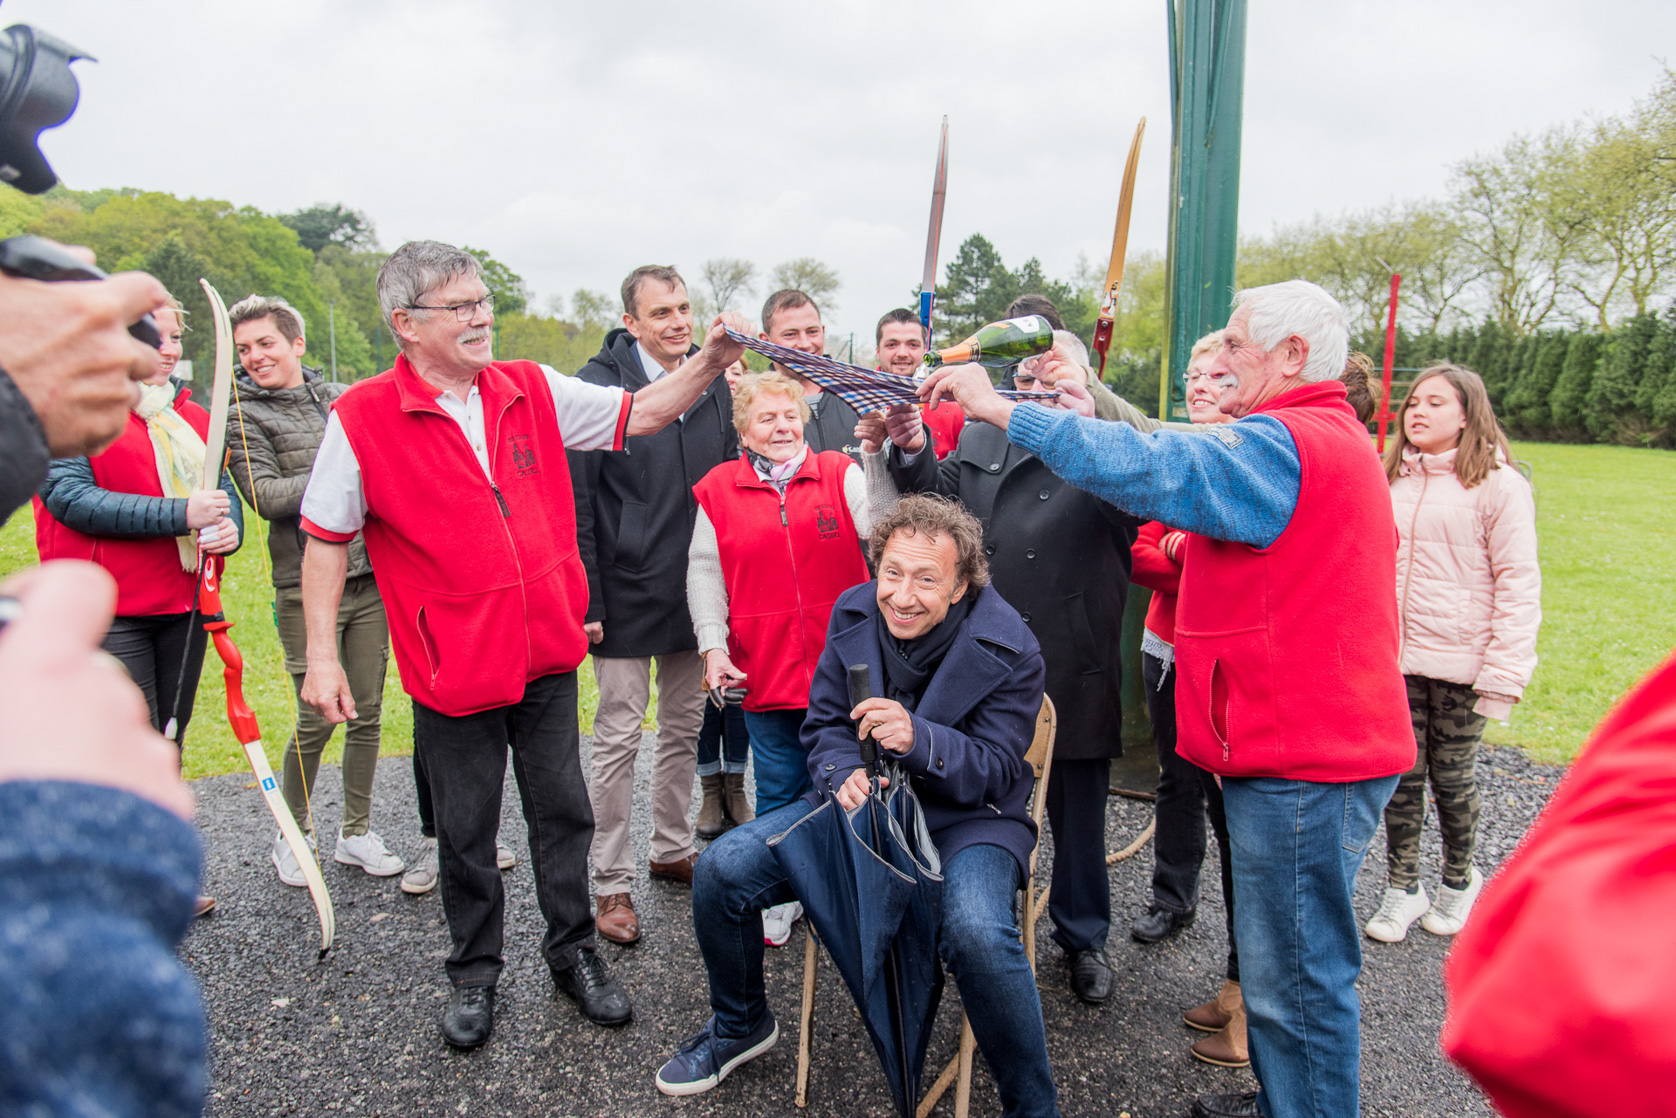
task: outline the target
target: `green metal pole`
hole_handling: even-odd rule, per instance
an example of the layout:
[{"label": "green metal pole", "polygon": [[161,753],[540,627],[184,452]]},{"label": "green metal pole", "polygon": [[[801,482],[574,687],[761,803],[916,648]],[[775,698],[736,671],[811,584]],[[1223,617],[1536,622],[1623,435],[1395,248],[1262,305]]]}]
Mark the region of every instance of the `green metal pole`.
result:
[{"label": "green metal pole", "polygon": [[1246,18],[1246,0],[1168,0],[1172,86],[1172,182],[1168,256],[1167,311],[1169,322],[1161,379],[1160,418],[1186,418],[1183,402],[1185,368],[1194,340],[1225,325],[1232,304],[1236,252]]}]

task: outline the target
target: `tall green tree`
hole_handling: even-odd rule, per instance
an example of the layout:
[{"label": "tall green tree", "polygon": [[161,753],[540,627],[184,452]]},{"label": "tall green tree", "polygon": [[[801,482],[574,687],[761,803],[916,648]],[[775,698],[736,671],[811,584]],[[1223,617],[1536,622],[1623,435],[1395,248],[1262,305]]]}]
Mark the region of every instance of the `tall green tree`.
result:
[{"label": "tall green tree", "polygon": [[298,234],[299,243],[315,253],[330,245],[353,251],[376,251],[378,247],[375,227],[365,213],[337,204],[318,203],[314,206],[279,216],[280,221]]},{"label": "tall green tree", "polygon": [[801,291],[808,295],[827,313],[836,305],[835,298],[842,285],[837,271],[812,257],[800,257],[776,265],[769,274],[767,284],[772,290],[793,289]]},{"label": "tall green tree", "polygon": [[1492,406],[1501,410],[1514,377],[1509,365],[1509,338],[1499,323],[1492,318],[1485,321],[1478,327],[1469,356],[1465,356],[1465,363],[1483,378]]},{"label": "tall green tree", "polygon": [[1584,410],[1589,390],[1600,363],[1604,348],[1604,336],[1592,333],[1578,332],[1571,335],[1560,375],[1549,398],[1552,430],[1563,439],[1576,439],[1584,433]]},{"label": "tall green tree", "polygon": [[1644,373],[1637,388],[1634,402],[1637,412],[1649,422],[1656,422],[1655,401],[1676,372],[1676,304],[1672,304],[1658,320],[1658,325],[1648,349]]},{"label": "tall green tree", "polygon": [[1584,425],[1597,440],[1605,442],[1618,441],[1619,426],[1633,415],[1636,390],[1645,369],[1649,349],[1658,331],[1658,318],[1653,314],[1639,314],[1629,319],[1612,336],[1610,344],[1585,397],[1582,410]]}]

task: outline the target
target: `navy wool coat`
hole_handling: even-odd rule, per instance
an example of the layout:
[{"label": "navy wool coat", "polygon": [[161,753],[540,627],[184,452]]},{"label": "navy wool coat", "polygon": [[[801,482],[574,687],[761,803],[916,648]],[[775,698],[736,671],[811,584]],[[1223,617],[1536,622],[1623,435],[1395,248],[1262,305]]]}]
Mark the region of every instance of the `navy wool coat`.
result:
[{"label": "navy wool coat", "polygon": [[[1032,740],[1044,692],[1045,667],[1037,639],[1001,595],[986,587],[978,595],[957,639],[933,675],[913,715],[916,741],[907,755],[879,752],[904,767],[922,804],[933,841],[945,861],[966,846],[989,843],[1009,850],[1024,873],[1037,836],[1027,808],[1035,776],[1024,758]],[[875,695],[884,693],[883,655],[877,632],[877,581],[855,586],[838,599],[832,614],[825,648],[818,662],[801,735],[817,797],[831,796],[862,762],[850,714],[847,667],[863,663],[870,665]]]}]

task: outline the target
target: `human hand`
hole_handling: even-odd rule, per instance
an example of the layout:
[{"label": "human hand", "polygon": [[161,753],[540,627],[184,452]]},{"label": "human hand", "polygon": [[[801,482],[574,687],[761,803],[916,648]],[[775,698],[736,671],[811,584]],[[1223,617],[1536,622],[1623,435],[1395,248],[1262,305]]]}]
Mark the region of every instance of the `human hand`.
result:
[{"label": "human hand", "polygon": [[309,660],[301,693],[302,701],[315,708],[327,722],[336,725],[354,719],[357,714],[352,693],[341,665],[334,654],[330,659]]},{"label": "human hand", "polygon": [[726,331],[730,327],[737,333],[747,336],[755,334],[756,330],[744,317],[734,312],[723,312],[714,319],[704,339],[699,356],[704,359],[705,367],[716,375],[722,374],[730,366],[742,359],[745,349],[743,345],[729,337]]},{"label": "human hand", "polygon": [[[835,795],[841,806],[847,810],[854,810],[862,804],[870,793],[870,785],[864,769],[858,768],[852,772],[842,785],[836,791]],[[889,786],[889,777],[880,774],[878,781],[881,789]]]},{"label": "human hand", "polygon": [[194,795],[179,777],[179,754],[174,745],[152,728],[146,700],[118,662],[99,649],[111,621],[117,589],[108,572],[88,562],[54,560],[0,584],[0,592],[17,597],[21,613],[0,635],[0,781],[71,781],[111,787],[136,794],[190,821],[193,814]]},{"label": "human hand", "polygon": [[900,702],[886,698],[874,697],[865,700],[851,711],[850,718],[858,722],[858,740],[865,740],[870,736],[882,747],[894,753],[905,754],[914,746],[915,735],[912,718]]},{"label": "human hand", "polygon": [[237,525],[229,518],[224,517],[213,524],[200,530],[198,537],[198,546],[207,553],[213,555],[228,555],[237,548],[240,541]]},{"label": "human hand", "polygon": [[704,685],[707,690],[717,690],[730,686],[736,686],[747,678],[747,674],[736,668],[725,650],[719,648],[710,650],[704,654]]},{"label": "human hand", "polygon": [[49,283],[0,274],[0,320],[8,324],[0,334],[0,366],[11,376],[42,422],[52,456],[94,454],[114,441],[126,425],[128,414],[138,397],[134,382],[157,371],[158,352],[129,335],[126,327],[166,303],[167,292],[155,278],[133,271],[102,280]]},{"label": "human hand", "polygon": [[1056,389],[1063,381],[1073,381],[1086,388],[1089,371],[1070,354],[1064,343],[1056,341],[1047,352],[1027,360],[1020,368],[1028,367],[1045,388]]},{"label": "human hand", "polygon": [[199,490],[191,494],[187,499],[187,525],[189,529],[197,530],[206,528],[227,516],[231,503],[228,495],[225,491],[217,490]]},{"label": "human hand", "polygon": [[891,442],[908,454],[914,454],[924,449],[926,443],[925,428],[919,408],[905,403],[892,406],[884,415],[885,426]]},{"label": "human hand", "polygon": [[875,454],[881,450],[886,437],[886,425],[883,411],[872,411],[860,417],[853,434],[858,441],[864,454]]},{"label": "human hand", "polygon": [[603,622],[589,622],[583,624],[583,629],[588,638],[590,644],[596,644],[603,641]]},{"label": "human hand", "polygon": [[1059,410],[1068,410],[1087,418],[1094,418],[1096,414],[1094,400],[1085,385],[1069,378],[1062,378],[1054,387],[1058,395],[1053,406]]},{"label": "human hand", "polygon": [[1014,404],[1000,397],[991,384],[987,369],[975,364],[940,366],[932,371],[918,389],[918,394],[927,407],[934,407],[945,399],[954,399],[970,418],[988,422],[1004,430],[1009,422]]},{"label": "human hand", "polygon": [[1177,530],[1172,530],[1165,533],[1160,542],[1160,546],[1170,560],[1179,563],[1182,549],[1187,541],[1187,533]]}]

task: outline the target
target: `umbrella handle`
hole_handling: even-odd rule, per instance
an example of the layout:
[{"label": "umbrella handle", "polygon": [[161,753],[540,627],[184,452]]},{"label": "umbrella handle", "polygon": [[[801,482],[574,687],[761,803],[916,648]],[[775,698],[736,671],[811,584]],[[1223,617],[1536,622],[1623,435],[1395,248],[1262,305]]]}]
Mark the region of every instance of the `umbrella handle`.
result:
[{"label": "umbrella handle", "polygon": [[[870,667],[865,663],[851,664],[848,669],[848,685],[851,710],[872,697]],[[853,724],[857,731],[859,751],[866,775],[875,793],[878,770],[878,744],[873,738],[861,738],[859,722]]]}]

